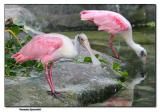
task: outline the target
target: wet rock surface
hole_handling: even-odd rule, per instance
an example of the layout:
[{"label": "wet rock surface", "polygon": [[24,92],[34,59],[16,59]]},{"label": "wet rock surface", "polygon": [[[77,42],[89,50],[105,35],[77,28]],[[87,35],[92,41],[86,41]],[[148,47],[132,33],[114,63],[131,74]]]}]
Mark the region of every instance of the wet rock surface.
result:
[{"label": "wet rock surface", "polygon": [[135,77],[131,80],[129,80],[123,83],[123,86],[120,91],[119,91],[115,94],[109,98],[105,101],[101,102],[103,103],[99,103],[88,105],[91,106],[95,106],[110,107],[128,107],[133,106],[134,94],[135,90],[135,86],[139,84],[144,80],[145,80],[147,76],[145,73],[145,76],[141,76],[140,72],[139,74],[138,72]]}]

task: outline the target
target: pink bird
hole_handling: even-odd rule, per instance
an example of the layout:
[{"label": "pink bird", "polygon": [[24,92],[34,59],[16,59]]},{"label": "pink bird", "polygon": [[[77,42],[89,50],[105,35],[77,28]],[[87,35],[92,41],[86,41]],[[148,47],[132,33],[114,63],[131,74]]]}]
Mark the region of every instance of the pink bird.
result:
[{"label": "pink bird", "polygon": [[120,14],[115,12],[110,11],[98,10],[83,10],[85,11],[81,11],[80,14],[81,20],[88,21],[93,23],[98,26],[98,30],[104,31],[109,33],[110,34],[109,41],[109,47],[111,48],[114,55],[118,60],[119,58],[119,54],[118,54],[113,46],[113,40],[116,34],[120,34],[128,45],[129,46],[134,50],[138,57],[145,63],[146,63],[147,52],[146,51],[142,46],[134,42],[132,36],[132,27],[129,21],[124,17]]},{"label": "pink bird", "polygon": [[99,65],[100,63],[94,55],[90,47],[87,36],[84,34],[82,34],[76,35],[74,40],[73,41],[66,36],[59,34],[53,33],[55,34],[43,34],[35,36],[35,37],[23,47],[21,49],[18,53],[12,55],[12,59],[13,57],[18,63],[22,63],[29,60],[34,60],[41,61],[44,66],[45,70],[45,75],[51,90],[52,95],[53,95],[56,97],[61,94],[59,92],[55,91],[55,87],[54,83],[52,79],[52,68],[53,62],[57,61],[61,58],[73,58],[77,56],[79,52],[78,53],[80,44],[81,45],[85,48],[87,49],[91,56],[93,64],[95,65]]}]

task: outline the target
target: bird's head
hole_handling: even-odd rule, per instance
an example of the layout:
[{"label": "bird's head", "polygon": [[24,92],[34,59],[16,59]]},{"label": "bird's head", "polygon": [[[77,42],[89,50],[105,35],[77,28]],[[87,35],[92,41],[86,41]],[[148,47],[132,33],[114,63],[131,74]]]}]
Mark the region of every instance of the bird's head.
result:
[{"label": "bird's head", "polygon": [[136,55],[137,53],[137,55],[141,60],[145,65],[147,61],[147,53],[146,49],[139,45],[137,45]]},{"label": "bird's head", "polygon": [[87,49],[88,46],[90,46],[89,43],[87,36],[83,33],[82,33],[78,35],[78,40],[79,42],[83,47]]},{"label": "bird's head", "polygon": [[77,38],[80,44],[81,45],[88,51],[91,56],[93,64],[96,65],[100,65],[100,63],[98,59],[97,59],[93,53],[89,43],[88,38],[84,33],[80,33],[82,34],[79,34]]}]

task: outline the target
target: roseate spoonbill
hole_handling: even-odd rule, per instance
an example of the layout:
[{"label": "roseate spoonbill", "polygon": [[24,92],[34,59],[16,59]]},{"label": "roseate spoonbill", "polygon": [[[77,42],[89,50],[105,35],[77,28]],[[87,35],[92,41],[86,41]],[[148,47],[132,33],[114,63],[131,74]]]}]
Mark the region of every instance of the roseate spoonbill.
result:
[{"label": "roseate spoonbill", "polygon": [[57,61],[61,58],[73,58],[77,56],[79,52],[79,49],[80,45],[87,49],[91,56],[93,64],[95,65],[99,65],[100,63],[94,55],[90,47],[90,45],[88,39],[86,35],[82,33],[75,36],[75,38],[73,41],[66,36],[59,34],[54,33],[52,34],[41,34],[36,36],[29,42],[23,47],[21,49],[18,53],[12,55],[12,59],[13,57],[18,63],[22,63],[29,60],[36,60],[41,61],[44,66],[45,70],[45,75],[51,90],[51,94],[56,97],[60,94],[59,92],[55,91],[55,87],[54,83],[52,79],[52,68],[53,62]]},{"label": "roseate spoonbill", "polygon": [[119,59],[119,55],[114,48],[112,43],[114,38],[116,34],[120,34],[128,45],[129,46],[134,50],[137,55],[143,62],[144,63],[146,63],[147,52],[146,52],[145,48],[144,48],[140,45],[134,42],[133,38],[132,37],[132,27],[129,21],[124,17],[120,14],[115,12],[102,10],[83,10],[85,11],[81,11],[80,14],[81,20],[88,21],[89,21],[97,25],[98,26],[98,30],[100,30],[108,32],[110,34],[109,41],[109,46],[112,50],[113,53],[115,57]]}]

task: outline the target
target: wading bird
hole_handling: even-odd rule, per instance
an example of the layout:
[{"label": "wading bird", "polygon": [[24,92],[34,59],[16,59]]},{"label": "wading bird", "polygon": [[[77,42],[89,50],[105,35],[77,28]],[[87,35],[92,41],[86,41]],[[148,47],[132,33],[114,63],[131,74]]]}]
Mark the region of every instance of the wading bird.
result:
[{"label": "wading bird", "polygon": [[44,34],[38,35],[36,36],[23,47],[21,49],[18,53],[12,55],[12,59],[13,57],[18,63],[22,63],[29,60],[34,60],[41,61],[44,66],[45,70],[45,74],[46,78],[51,90],[51,94],[56,97],[57,97],[61,94],[59,92],[55,91],[55,87],[54,83],[52,79],[52,66],[54,62],[59,60],[61,58],[73,58],[77,56],[79,52],[79,49],[80,45],[87,49],[91,56],[93,64],[96,65],[100,65],[100,63],[94,55],[90,47],[90,45],[88,39],[86,35],[82,33],[75,36],[75,38],[73,41],[66,36],[59,34],[53,33],[55,34]]},{"label": "wading bird", "polygon": [[98,26],[98,30],[104,31],[109,33],[110,34],[109,41],[109,47],[111,48],[114,55],[117,59],[119,59],[119,55],[116,51],[116,50],[113,46],[113,40],[116,34],[120,34],[123,38],[127,44],[129,46],[134,50],[137,55],[143,62],[144,63],[146,63],[147,52],[146,51],[142,46],[134,42],[133,38],[132,37],[132,27],[129,21],[124,17],[120,14],[115,12],[110,11],[98,10],[85,10],[80,12],[80,16],[81,20],[88,21],[93,23],[97,25]]}]

